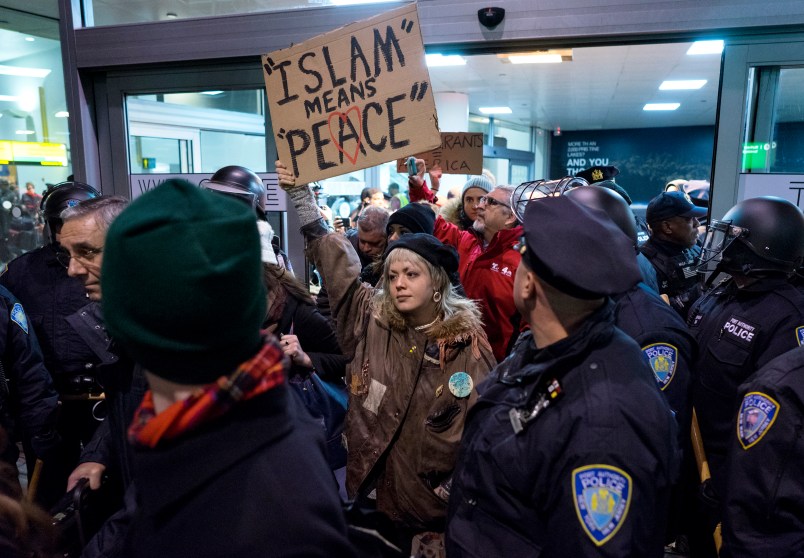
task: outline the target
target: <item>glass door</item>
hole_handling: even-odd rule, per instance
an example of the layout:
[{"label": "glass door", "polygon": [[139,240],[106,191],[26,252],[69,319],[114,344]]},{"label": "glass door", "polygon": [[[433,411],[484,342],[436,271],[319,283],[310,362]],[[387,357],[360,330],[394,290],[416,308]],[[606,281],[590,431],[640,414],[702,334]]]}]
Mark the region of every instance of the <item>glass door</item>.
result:
[{"label": "glass door", "polygon": [[743,199],[765,195],[780,196],[804,208],[804,155],[801,148],[804,143],[804,36],[794,36],[785,41],[759,43],[751,42],[728,44],[724,52],[723,84],[719,114],[741,115],[739,118],[719,118],[712,213],[716,217],[721,216],[737,202]]}]

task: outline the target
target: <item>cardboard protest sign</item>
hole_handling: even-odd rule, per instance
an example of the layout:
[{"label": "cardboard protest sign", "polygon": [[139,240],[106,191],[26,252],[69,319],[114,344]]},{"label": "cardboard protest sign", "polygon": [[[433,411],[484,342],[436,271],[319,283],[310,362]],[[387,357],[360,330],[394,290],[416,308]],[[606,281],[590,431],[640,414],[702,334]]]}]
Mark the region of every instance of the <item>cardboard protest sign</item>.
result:
[{"label": "cardboard protest sign", "polygon": [[[441,132],[441,146],[433,150],[415,155],[416,159],[423,159],[428,170],[437,166],[441,168],[444,174],[463,174],[478,175],[482,173],[483,159],[483,140],[482,133]],[[406,158],[397,160],[397,173],[407,173]]]},{"label": "cardboard protest sign", "polygon": [[436,110],[425,59],[416,5],[410,5],[354,23],[291,47],[261,56],[271,116],[279,157],[295,175],[299,184],[343,174],[437,147],[441,144],[437,123]]}]

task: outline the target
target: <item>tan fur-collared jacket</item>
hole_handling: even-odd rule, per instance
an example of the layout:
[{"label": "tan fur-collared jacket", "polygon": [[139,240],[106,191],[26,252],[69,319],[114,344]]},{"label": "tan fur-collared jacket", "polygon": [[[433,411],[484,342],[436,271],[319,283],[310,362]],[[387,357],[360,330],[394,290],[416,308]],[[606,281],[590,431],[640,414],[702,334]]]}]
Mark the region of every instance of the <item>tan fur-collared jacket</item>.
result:
[{"label": "tan fur-collared jacket", "polygon": [[[447,503],[433,491],[452,475],[467,412],[477,398],[476,387],[496,363],[479,319],[469,312],[460,313],[423,331],[372,314],[371,300],[376,291],[370,285],[359,283],[360,263],[352,247],[342,235],[330,234],[312,241],[309,249],[328,289],[336,329],[344,354],[354,357],[347,369],[346,381],[350,394],[345,431],[347,450],[347,491],[351,497],[376,490],[378,508],[397,522],[414,529],[443,531]],[[450,378],[462,371],[472,378],[474,387],[465,397],[457,397],[450,388]]]}]

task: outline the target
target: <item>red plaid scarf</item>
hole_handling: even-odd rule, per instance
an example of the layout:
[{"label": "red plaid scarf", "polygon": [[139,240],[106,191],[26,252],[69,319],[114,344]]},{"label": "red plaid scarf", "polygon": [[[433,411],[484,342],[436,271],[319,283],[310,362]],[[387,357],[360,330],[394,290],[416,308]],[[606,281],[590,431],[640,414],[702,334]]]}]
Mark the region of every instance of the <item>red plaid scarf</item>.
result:
[{"label": "red plaid scarf", "polygon": [[153,448],[163,441],[174,439],[224,414],[240,401],[245,401],[263,393],[284,382],[283,352],[275,342],[267,342],[256,356],[240,365],[234,373],[220,378],[186,399],[175,403],[157,415],[154,407],[152,392],[147,391],[142,402],[136,412],[128,433],[130,442],[137,446]]}]

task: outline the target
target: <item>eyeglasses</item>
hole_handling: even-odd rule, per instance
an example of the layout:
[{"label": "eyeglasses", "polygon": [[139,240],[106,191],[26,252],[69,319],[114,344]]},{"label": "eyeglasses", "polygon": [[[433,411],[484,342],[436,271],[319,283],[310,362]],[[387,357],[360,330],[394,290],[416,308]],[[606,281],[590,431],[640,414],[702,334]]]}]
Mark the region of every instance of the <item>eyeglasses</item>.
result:
[{"label": "eyeglasses", "polygon": [[77,261],[83,265],[92,264],[98,255],[103,252],[103,248],[85,248],[79,250],[75,255],[71,256],[66,250],[62,249],[56,252],[56,259],[64,268],[69,268],[70,260],[74,258]]},{"label": "eyeglasses", "polygon": [[488,196],[483,196],[478,199],[478,204],[485,204],[491,206],[506,206],[506,204]]}]

